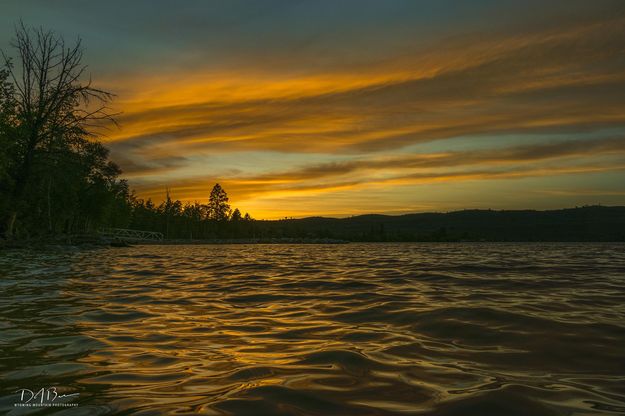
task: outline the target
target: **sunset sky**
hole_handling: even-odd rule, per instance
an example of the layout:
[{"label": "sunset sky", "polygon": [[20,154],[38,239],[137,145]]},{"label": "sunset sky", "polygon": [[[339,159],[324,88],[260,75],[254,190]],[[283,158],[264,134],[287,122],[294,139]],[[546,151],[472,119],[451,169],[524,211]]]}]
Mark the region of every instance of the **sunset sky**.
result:
[{"label": "sunset sky", "polygon": [[162,201],[167,187],[176,199],[205,202],[215,181],[223,185],[235,206],[257,218],[297,217],[455,210],[464,208],[545,209],[592,204],[625,205],[625,1],[485,1],[108,1],[104,2],[0,0],[0,48],[7,50],[16,22],[53,29],[71,40],[81,36],[94,85],[114,92],[119,128],[112,128],[103,139],[139,197]]}]

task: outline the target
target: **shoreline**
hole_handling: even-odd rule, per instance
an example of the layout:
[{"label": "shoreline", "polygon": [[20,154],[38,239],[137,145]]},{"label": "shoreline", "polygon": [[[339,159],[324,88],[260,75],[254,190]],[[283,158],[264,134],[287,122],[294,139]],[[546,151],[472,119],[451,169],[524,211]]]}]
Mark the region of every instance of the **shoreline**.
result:
[{"label": "shoreline", "polygon": [[55,248],[64,249],[70,248],[83,249],[114,248],[120,248],[140,246],[172,246],[195,245],[331,245],[354,244],[464,244],[620,244],[625,244],[623,241],[591,240],[586,241],[546,240],[523,241],[503,240],[468,240],[446,241],[353,241],[334,239],[273,238],[249,239],[176,239],[157,241],[118,241],[107,239],[91,239],[77,238],[73,237],[18,240],[0,240],[0,250],[47,249]]},{"label": "shoreline", "polygon": [[64,235],[44,238],[7,240],[0,239],[0,250],[5,249],[33,249],[53,247],[70,247],[91,248],[114,247],[127,247],[149,245],[229,245],[239,244],[241,245],[252,244],[347,244],[351,241],[337,239],[323,238],[253,238],[231,239],[166,239],[158,241],[141,240],[143,241],[114,239],[93,235]]}]

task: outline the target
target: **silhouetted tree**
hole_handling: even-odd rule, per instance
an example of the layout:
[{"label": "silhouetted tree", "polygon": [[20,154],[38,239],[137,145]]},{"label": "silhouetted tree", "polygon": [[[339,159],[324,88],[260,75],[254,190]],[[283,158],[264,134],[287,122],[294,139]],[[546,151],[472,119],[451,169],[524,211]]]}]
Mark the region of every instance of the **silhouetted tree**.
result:
[{"label": "silhouetted tree", "polygon": [[217,183],[213,188],[210,194],[208,206],[208,210],[209,218],[218,221],[223,221],[229,219],[230,210],[230,206],[228,203],[229,199],[224,189]]},{"label": "silhouetted tree", "polygon": [[242,216],[238,208],[235,208],[230,217],[230,220],[233,222],[238,222],[242,220]]},{"label": "silhouetted tree", "polygon": [[[78,147],[85,147],[85,138],[92,136],[92,126],[100,120],[112,120],[112,115],[106,106],[111,97],[110,93],[91,87],[91,81],[82,81],[86,68],[82,61],[83,53],[79,39],[74,45],[66,45],[63,38],[51,31],[27,28],[23,23],[16,29],[16,36],[12,45],[17,53],[16,63],[2,50],[2,55],[11,86],[3,92],[9,94],[1,99],[12,103],[13,113],[3,128],[4,141],[8,141],[11,161],[8,165],[9,189],[6,196],[10,199],[5,215],[5,235],[12,236],[17,215],[26,209],[25,194],[34,177],[50,171],[41,168],[43,160],[51,162],[66,150],[74,151]],[[47,192],[40,195],[50,195],[53,187],[52,176],[47,175]]]},{"label": "silhouetted tree", "polygon": [[14,93],[12,84],[8,82],[9,72],[6,70],[0,70],[0,214],[8,211],[9,203],[9,195],[12,188],[11,178],[9,174],[9,168],[11,160],[11,156],[14,151],[12,143],[9,139],[9,135],[13,124],[13,118],[15,107],[13,100]]}]

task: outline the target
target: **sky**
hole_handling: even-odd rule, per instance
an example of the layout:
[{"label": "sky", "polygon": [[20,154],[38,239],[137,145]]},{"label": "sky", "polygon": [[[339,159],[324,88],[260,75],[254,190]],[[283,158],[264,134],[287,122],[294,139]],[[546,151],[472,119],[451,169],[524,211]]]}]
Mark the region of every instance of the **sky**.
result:
[{"label": "sky", "polygon": [[439,1],[360,0],[306,1],[109,1],[105,2],[0,0],[0,48],[8,51],[16,22],[52,29],[70,41],[81,38],[94,86],[114,92],[118,126],[102,132],[102,139],[139,197],[161,202],[168,188],[174,199],[205,202],[216,181],[225,188],[233,205],[259,219],[321,215],[339,217],[369,213],[395,214],[466,209],[549,209],[598,204],[625,205],[625,1],[511,1],[507,0]]}]

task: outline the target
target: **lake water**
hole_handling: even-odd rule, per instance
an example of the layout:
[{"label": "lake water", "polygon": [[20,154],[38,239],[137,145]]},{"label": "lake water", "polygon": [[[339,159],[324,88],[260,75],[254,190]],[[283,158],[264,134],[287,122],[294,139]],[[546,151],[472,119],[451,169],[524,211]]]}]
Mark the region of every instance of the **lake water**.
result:
[{"label": "lake water", "polygon": [[[347,415],[625,415],[625,244],[347,244],[343,245],[252,245],[146,246],[86,250],[0,251],[0,414],[19,414],[35,412],[84,415],[124,414]],[[19,396],[27,389],[36,393],[43,387],[48,395],[44,402],[58,407],[15,407],[31,398]],[[40,395],[28,403],[39,403]]]}]

